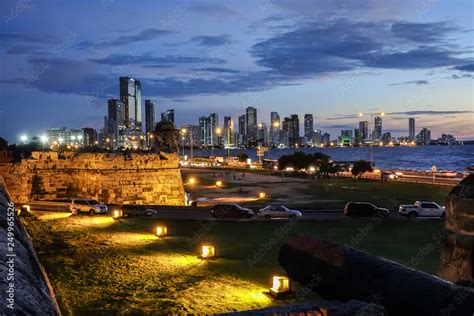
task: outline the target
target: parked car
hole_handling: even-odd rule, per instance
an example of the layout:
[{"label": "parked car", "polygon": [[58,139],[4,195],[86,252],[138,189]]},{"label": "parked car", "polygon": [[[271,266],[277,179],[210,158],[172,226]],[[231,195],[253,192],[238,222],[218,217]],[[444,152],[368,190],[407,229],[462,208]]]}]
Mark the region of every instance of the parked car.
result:
[{"label": "parked car", "polygon": [[382,180],[386,180],[387,181],[392,180],[396,180],[398,179],[398,175],[396,173],[392,172],[382,172],[380,176]]},{"label": "parked car", "polygon": [[417,201],[412,205],[399,205],[399,215],[406,216],[411,218],[415,218],[420,216],[427,217],[445,217],[445,207],[441,206],[434,202]]},{"label": "parked car", "polygon": [[370,217],[377,216],[382,218],[386,218],[390,215],[390,211],[387,209],[378,207],[370,203],[364,202],[348,202],[345,206],[344,211],[344,215],[351,217]]},{"label": "parked car", "polygon": [[235,204],[226,204],[222,203],[224,204],[217,204],[212,207],[210,211],[211,216],[215,218],[249,218],[253,217],[253,211],[250,209],[239,206],[241,205]]},{"label": "parked car", "polygon": [[102,204],[97,201],[93,199],[86,199],[79,198],[75,199],[72,199],[72,200],[69,206],[70,211],[73,213],[87,212],[91,215],[103,213],[107,213],[108,209],[106,205]]},{"label": "parked car", "polygon": [[264,208],[263,208],[258,211],[257,215],[266,219],[277,218],[290,218],[294,219],[302,217],[302,213],[296,210],[291,210],[286,207],[282,205],[270,205]]},{"label": "parked car", "polygon": [[130,217],[149,216],[153,216],[158,214],[158,212],[143,205],[123,205],[122,209],[121,207],[122,213],[122,217]]}]

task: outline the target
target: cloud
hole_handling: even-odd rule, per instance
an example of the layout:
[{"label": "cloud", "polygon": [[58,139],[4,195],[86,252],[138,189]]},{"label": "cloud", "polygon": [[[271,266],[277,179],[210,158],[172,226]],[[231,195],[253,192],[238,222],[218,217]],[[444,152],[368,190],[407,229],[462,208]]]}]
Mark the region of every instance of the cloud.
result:
[{"label": "cloud", "polygon": [[45,35],[34,33],[9,32],[8,32],[0,32],[0,46],[2,42],[4,44],[12,43],[25,42],[31,44],[31,43],[50,44],[57,44],[58,39],[56,37],[49,35]]},{"label": "cloud", "polygon": [[190,10],[203,14],[215,17],[223,18],[238,15],[237,11],[236,11],[225,6],[220,5],[216,4],[201,4],[199,5],[194,5],[190,7]]},{"label": "cloud", "polygon": [[462,71],[470,72],[474,72],[474,63],[469,63],[471,64],[466,64],[454,67],[454,69]]},{"label": "cloud", "polygon": [[195,42],[202,46],[221,46],[226,44],[230,42],[230,35],[226,34],[222,35],[214,36],[196,36],[192,38],[191,37],[191,42]]},{"label": "cloud", "polygon": [[215,64],[220,64],[225,63],[225,60],[218,58],[209,58],[186,56],[173,55],[169,55],[162,57],[156,57],[149,53],[139,55],[129,54],[112,54],[104,58],[100,58],[88,59],[92,62],[99,64],[107,65],[111,65],[132,64],[142,65],[146,67],[170,67],[174,65],[181,64],[196,64],[200,63]]},{"label": "cloud", "polygon": [[77,46],[81,49],[107,48],[128,45],[139,42],[153,40],[159,37],[171,34],[172,32],[168,30],[157,29],[155,28],[149,28],[151,29],[146,29],[136,34],[132,35],[125,35],[114,38],[109,40],[97,41],[88,40],[80,43]]},{"label": "cloud", "polygon": [[392,83],[387,85],[409,85],[413,84],[418,85],[424,85],[429,84],[429,81],[425,80],[414,80],[410,81],[406,81],[401,83]]},{"label": "cloud", "polygon": [[[293,66],[284,74],[290,76],[311,77],[352,70],[359,68],[412,69],[427,69],[464,64],[469,61],[458,57],[462,52],[447,48],[446,43],[435,40],[442,38],[447,31],[437,23],[432,23],[431,45],[426,45],[425,41],[419,42],[417,38],[409,33],[421,28],[429,28],[431,23],[423,23],[421,27],[416,23],[404,23],[402,27],[395,27],[397,34],[391,28],[395,23],[383,22],[363,22],[340,19],[329,23],[316,22],[304,23],[296,26],[292,31],[281,33],[253,45],[250,51],[255,58],[258,65],[278,70],[285,61],[289,59],[293,60]],[[440,32],[439,36],[434,35],[435,29]]]},{"label": "cloud", "polygon": [[240,71],[226,68],[214,67],[204,67],[206,68],[194,69],[197,71],[202,71],[220,73],[228,73],[235,74],[240,73]]},{"label": "cloud", "polygon": [[397,37],[403,38],[414,42],[427,43],[437,42],[441,40],[446,37],[449,33],[460,30],[446,22],[419,23],[407,22],[396,22],[391,25],[391,30],[393,34]]},{"label": "cloud", "polygon": [[456,111],[412,111],[400,112],[396,112],[386,113],[389,115],[434,115],[432,116],[441,115],[463,114],[474,113],[474,111],[468,110],[460,110]]}]

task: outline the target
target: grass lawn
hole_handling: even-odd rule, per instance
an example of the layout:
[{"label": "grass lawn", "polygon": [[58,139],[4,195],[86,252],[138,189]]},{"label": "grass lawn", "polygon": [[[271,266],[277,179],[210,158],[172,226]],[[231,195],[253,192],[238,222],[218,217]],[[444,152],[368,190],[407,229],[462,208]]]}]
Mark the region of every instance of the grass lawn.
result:
[{"label": "grass lawn", "polygon": [[319,200],[315,202],[315,208],[329,208],[334,207],[342,209],[347,201],[362,201],[371,202],[381,207],[386,207],[390,209],[398,209],[399,204],[411,204],[418,200],[434,201],[441,205],[445,205],[445,200],[452,188],[448,186],[425,184],[395,182],[393,181],[375,181],[360,179],[361,180],[346,178],[335,178],[310,181],[308,188],[303,191],[314,199]]},{"label": "grass lawn", "polygon": [[[126,315],[173,314],[182,313],[205,314],[253,309],[295,302],[296,298],[276,301],[265,294],[270,284],[272,274],[283,273],[277,262],[279,246],[290,237],[305,233],[345,243],[350,243],[373,254],[386,257],[430,273],[436,272],[442,246],[434,243],[431,237],[443,227],[441,220],[390,221],[371,226],[369,221],[279,222],[218,222],[166,221],[151,219],[132,219],[115,221],[107,216],[72,216],[68,213],[35,212],[36,217],[28,217],[24,222],[33,239],[34,245],[51,281],[64,315]],[[217,260],[202,260],[196,256],[197,250],[202,243],[211,243],[216,246]],[[167,224],[170,236],[160,239],[151,234],[156,224]],[[306,301],[317,299],[315,294],[297,300]],[[420,251],[427,248],[432,249],[427,252]]]}]

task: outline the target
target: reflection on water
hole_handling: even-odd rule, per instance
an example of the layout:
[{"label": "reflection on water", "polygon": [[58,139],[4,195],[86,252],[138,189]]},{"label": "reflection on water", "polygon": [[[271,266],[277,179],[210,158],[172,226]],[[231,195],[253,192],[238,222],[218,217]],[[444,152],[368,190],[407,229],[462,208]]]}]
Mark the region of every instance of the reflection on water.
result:
[{"label": "reflection on water", "polygon": [[[474,165],[474,145],[466,145],[462,146],[430,146],[408,147],[373,147],[373,155],[376,166],[385,169],[403,169],[430,170],[433,165],[437,166],[438,170],[450,170],[463,171],[470,165]],[[321,152],[330,156],[332,160],[342,161],[369,160],[369,147],[339,148],[301,148],[296,150],[308,153]],[[269,149],[263,158],[278,159],[281,155],[290,154],[296,149]],[[253,160],[257,159],[256,150],[235,149],[229,151],[232,157],[243,151]],[[212,152],[209,150],[194,150],[194,156],[209,156]],[[214,149],[214,155],[222,156],[227,154],[227,150],[219,149]]]}]

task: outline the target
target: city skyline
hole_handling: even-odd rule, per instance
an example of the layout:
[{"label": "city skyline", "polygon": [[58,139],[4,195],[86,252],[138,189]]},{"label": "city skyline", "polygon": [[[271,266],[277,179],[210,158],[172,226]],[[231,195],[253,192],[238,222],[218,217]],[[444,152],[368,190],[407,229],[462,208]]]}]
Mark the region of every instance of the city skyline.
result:
[{"label": "city skyline", "polygon": [[[272,2],[229,2],[224,5],[210,2],[146,2],[146,6],[104,1],[84,6],[71,0],[67,5],[42,2],[28,5],[17,12],[11,13],[17,2],[7,1],[0,3],[4,17],[4,29],[1,35],[2,70],[0,80],[3,101],[0,105],[0,134],[13,144],[21,134],[38,135],[47,128],[66,126],[72,128],[101,127],[109,98],[118,98],[116,78],[127,76],[141,81],[142,99],[154,100],[156,114],[175,108],[177,125],[194,124],[195,118],[212,113],[228,116],[238,125],[238,117],[247,106],[258,108],[259,122],[268,123],[272,111],[282,115],[299,114],[301,130],[305,113],[313,113],[315,127],[334,135],[345,129],[353,129],[356,113],[385,111],[384,129],[390,130],[395,137],[407,135],[406,120],[411,116],[417,120],[417,132],[424,127],[430,129],[434,138],[444,133],[453,134],[462,140],[474,139],[472,83],[473,61],[472,50],[472,3],[466,0],[433,3],[428,7],[406,1],[348,3],[341,1],[314,3],[306,0]],[[78,9],[98,24],[86,24],[76,13]],[[133,20],[125,18],[131,10],[141,18]],[[361,20],[353,19],[348,12],[357,12]],[[125,29],[119,22],[124,20],[130,22]],[[144,101],[139,108],[144,114]]]}]

